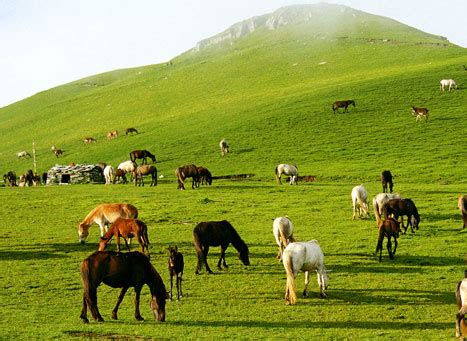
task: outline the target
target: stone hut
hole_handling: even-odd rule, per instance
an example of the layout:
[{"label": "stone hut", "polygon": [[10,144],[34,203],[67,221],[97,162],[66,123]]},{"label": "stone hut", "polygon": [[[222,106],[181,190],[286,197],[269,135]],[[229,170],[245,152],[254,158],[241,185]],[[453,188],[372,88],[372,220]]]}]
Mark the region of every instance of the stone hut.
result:
[{"label": "stone hut", "polygon": [[47,185],[68,184],[97,183],[105,183],[105,177],[104,179],[102,168],[95,164],[87,165],[83,165],[80,164],[76,165],[72,165],[68,166],[56,165],[50,169],[47,173]]}]

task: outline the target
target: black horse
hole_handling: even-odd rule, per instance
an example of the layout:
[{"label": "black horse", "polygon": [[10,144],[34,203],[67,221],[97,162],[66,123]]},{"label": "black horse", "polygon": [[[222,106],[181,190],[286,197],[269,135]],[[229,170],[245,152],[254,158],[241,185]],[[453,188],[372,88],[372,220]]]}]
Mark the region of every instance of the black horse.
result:
[{"label": "black horse", "polygon": [[177,246],[169,246],[169,252],[168,267],[170,275],[170,300],[172,300],[173,288],[173,278],[176,277],[177,299],[178,301],[182,295],[182,278],[184,267],[184,259],[182,254],[178,250]]},{"label": "black horse", "polygon": [[[404,229],[404,234],[405,234],[409,225],[411,226],[411,231],[414,232],[414,228],[418,230],[419,228],[420,216],[416,207],[414,203],[411,199],[405,198],[407,199],[392,199],[385,203],[383,207],[383,212],[385,217],[390,217],[391,213],[396,220],[401,216],[401,222]],[[407,216],[408,221],[407,226],[404,226],[403,217],[404,215]]]},{"label": "black horse", "polygon": [[212,273],[212,272],[207,262],[207,256],[210,246],[221,246],[221,251],[218,263],[218,267],[221,271],[221,263],[226,268],[228,267],[225,261],[225,252],[230,242],[236,248],[239,253],[239,257],[244,265],[250,265],[249,258],[249,252],[248,247],[238,234],[231,224],[227,220],[221,221],[200,222],[194,229],[193,234],[194,244],[198,259],[198,261],[195,273],[198,274],[203,264],[204,264],[208,273]]},{"label": "black horse", "polygon": [[130,153],[130,157],[131,161],[136,162],[136,159],[142,159],[142,164],[147,164],[147,158],[149,157],[153,162],[154,163],[156,162],[156,158],[153,154],[146,150],[135,150],[131,152]]},{"label": "black horse", "polygon": [[143,319],[140,314],[139,307],[140,295],[143,285],[147,284],[150,290],[152,298],[150,306],[157,321],[165,321],[166,288],[161,277],[150,262],[147,256],[139,252],[117,253],[113,252],[97,251],[85,259],[81,265],[80,271],[83,287],[83,302],[82,311],[80,317],[84,323],[88,323],[87,312],[88,306],[93,318],[100,322],[104,321],[97,308],[97,289],[100,284],[103,283],[114,288],[122,288],[115,307],[112,313],[112,318],[116,320],[119,306],[130,286],[135,288],[135,318],[141,322]]},{"label": "black horse", "polygon": [[[392,175],[390,171],[388,170],[384,170],[381,174],[381,179],[383,191],[383,193],[390,192],[391,194],[393,191],[393,184]],[[388,190],[388,184],[389,186],[389,192]]]},{"label": "black horse", "polygon": [[195,189],[195,187],[198,187],[199,179],[199,174],[197,166],[193,164],[189,165],[187,165],[177,168],[175,172],[175,177],[176,175],[178,185],[178,189],[183,190],[185,190],[184,182],[186,178],[191,177],[192,179],[192,189]]},{"label": "black horse", "polygon": [[8,171],[8,173],[3,175],[4,182],[6,186],[10,186],[13,187],[17,186],[16,179],[16,173],[13,171]]},{"label": "black horse", "polygon": [[346,100],[342,101],[337,101],[333,103],[332,108],[334,114],[340,108],[344,108],[344,112],[348,112],[348,108],[351,104],[352,105],[355,107],[355,101],[353,100]]}]

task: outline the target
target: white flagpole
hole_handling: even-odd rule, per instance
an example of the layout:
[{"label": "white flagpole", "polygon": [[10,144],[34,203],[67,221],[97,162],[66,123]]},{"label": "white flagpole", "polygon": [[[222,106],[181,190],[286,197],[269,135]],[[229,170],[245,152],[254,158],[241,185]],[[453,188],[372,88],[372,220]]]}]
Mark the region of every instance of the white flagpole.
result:
[{"label": "white flagpole", "polygon": [[33,160],[34,172],[36,175],[36,155],[35,146],[35,142],[34,140],[32,144],[33,154]]}]

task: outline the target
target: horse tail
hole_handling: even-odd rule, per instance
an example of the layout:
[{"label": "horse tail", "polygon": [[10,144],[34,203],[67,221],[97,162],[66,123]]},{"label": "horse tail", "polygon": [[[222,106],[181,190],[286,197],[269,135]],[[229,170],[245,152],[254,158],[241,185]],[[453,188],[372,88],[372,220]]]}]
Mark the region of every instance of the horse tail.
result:
[{"label": "horse tail", "polygon": [[90,259],[86,258],[82,263],[80,268],[80,272],[83,288],[83,301],[84,299],[83,305],[87,303],[87,305],[91,311],[92,316],[95,318],[96,314],[93,302],[96,302],[97,298],[97,293],[96,288],[92,288],[92,277],[90,267]]},{"label": "horse tail", "polygon": [[196,227],[193,233],[193,239],[194,245],[198,260],[198,264],[197,271],[202,269],[203,264],[206,264],[206,260],[202,249],[202,244],[200,240],[199,239],[199,235],[197,230]]},{"label": "horse tail", "polygon": [[286,286],[286,303],[292,305],[296,304],[297,298],[296,294],[295,281],[293,265],[293,260],[291,256],[287,253],[283,259],[283,263],[285,268],[287,277]]}]

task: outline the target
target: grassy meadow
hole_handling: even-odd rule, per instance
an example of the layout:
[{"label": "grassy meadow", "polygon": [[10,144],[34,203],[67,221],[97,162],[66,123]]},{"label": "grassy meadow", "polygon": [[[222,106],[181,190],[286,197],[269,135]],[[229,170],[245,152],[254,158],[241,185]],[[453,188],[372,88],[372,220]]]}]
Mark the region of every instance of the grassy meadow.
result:
[{"label": "grassy meadow", "polygon": [[[440,38],[360,12],[348,17],[347,26],[332,33],[320,32],[313,22],[282,27],[274,31],[260,29],[231,43],[226,42],[195,52],[191,50],[173,59],[171,64],[152,65],[100,74],[46,91],[0,110],[0,175],[14,169],[18,175],[33,167],[33,159],[17,160],[15,154],[36,144],[37,172],[42,174],[56,164],[108,162],[114,166],[128,159],[130,150],[147,149],[156,154],[158,174],[163,175],[157,187],[89,184],[20,188],[0,187],[1,214],[0,265],[3,339],[108,339],[211,338],[434,339],[447,339],[455,337],[455,286],[467,267],[466,235],[457,206],[457,195],[467,192],[467,128],[465,116],[467,51]],[[185,256],[184,298],[167,304],[165,323],[155,323],[149,308],[149,289],[143,288],[140,309],[145,322],[134,321],[133,293],[130,289],[119,310],[119,321],[111,321],[111,312],[120,291],[103,285],[98,289],[99,309],[106,322],[84,325],[79,318],[83,294],[78,270],[82,260],[97,249],[98,227],[92,226],[87,244],[78,244],[77,225],[94,206],[106,202],[128,202],[135,205],[149,228],[151,260],[168,287],[167,246],[176,244]],[[380,172],[389,168],[394,176],[394,190],[415,201],[421,216],[420,230],[400,237],[395,259],[390,261],[385,248],[381,264],[375,255],[377,232],[374,218],[352,220],[351,188],[363,183],[372,198],[381,191]],[[327,299],[320,299],[315,275],[310,281],[310,298],[299,297],[296,307],[284,305],[285,271],[275,257],[277,249],[272,233],[272,218],[288,214],[295,226],[295,236],[300,242],[317,238],[325,255],[327,268],[332,270]],[[251,266],[243,266],[231,246],[227,251],[228,270],[217,271],[218,248],[211,248],[208,261],[215,274],[196,276],[192,231],[198,221],[228,219],[249,246]],[[214,180],[213,185],[191,190],[191,179],[185,191],[177,191],[174,168],[189,163],[206,166],[214,176],[255,174],[244,180]],[[301,175],[315,175],[316,182],[276,185],[273,170],[278,163],[297,163]],[[346,113],[332,114],[333,101],[353,98],[357,104]],[[415,122],[410,105],[426,107],[431,111],[428,122]],[[438,91],[441,78],[454,78],[459,86],[451,94]],[[232,153],[221,159],[218,143],[223,137],[229,141]],[[105,139],[107,132],[116,129],[122,134],[111,142]],[[139,135],[121,136],[127,126],[139,129]],[[49,151],[52,144],[65,151],[59,159]],[[85,145],[81,140],[89,135],[97,138],[97,144]],[[304,274],[297,277],[297,292],[303,291]]]}]

